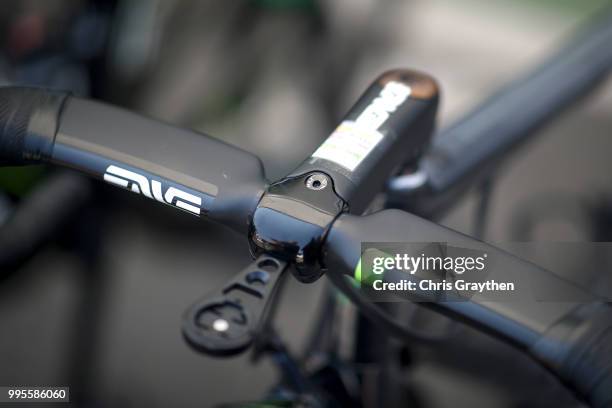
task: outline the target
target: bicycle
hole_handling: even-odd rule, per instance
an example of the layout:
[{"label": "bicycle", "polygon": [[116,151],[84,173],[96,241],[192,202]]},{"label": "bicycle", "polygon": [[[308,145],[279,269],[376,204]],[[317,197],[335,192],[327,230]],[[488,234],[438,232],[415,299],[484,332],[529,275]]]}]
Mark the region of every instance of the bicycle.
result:
[{"label": "bicycle", "polygon": [[[428,343],[435,340],[398,323],[382,306],[368,301],[344,276],[353,277],[364,256],[361,242],[454,242],[493,256],[509,268],[540,277],[548,285],[562,285],[579,299],[583,291],[546,273],[541,269],[493,247],[400,210],[388,209],[362,216],[377,193],[389,185],[387,204],[431,216],[448,206],[473,178],[474,170],[497,159],[503,153],[602,79],[612,64],[612,55],[604,50],[612,33],[607,24],[600,24],[590,33],[523,83],[529,85],[503,94],[448,132],[458,132],[486,114],[488,127],[522,101],[555,84],[554,92],[539,95],[548,102],[505,128],[507,132],[484,146],[478,138],[462,139],[440,138],[427,152],[434,126],[438,97],[436,81],[424,74],[403,70],[388,71],[376,80],[352,108],[336,131],[302,165],[282,179],[268,184],[259,160],[249,153],[195,132],[174,128],[107,105],[57,92],[18,88],[0,89],[2,132],[0,139],[0,163],[15,165],[47,162],[75,169],[196,216],[221,223],[248,237],[255,261],[218,291],[195,304],[184,316],[183,334],[192,347],[213,355],[233,355],[255,344],[256,350],[285,358],[279,365],[288,375],[292,402],[315,406],[335,403],[356,404],[354,393],[344,383],[332,392],[320,392],[320,384],[303,374],[270,328],[274,296],[283,273],[290,268],[297,279],[308,284],[326,274],[341,292],[357,305],[361,313],[387,333],[409,343]],[[587,402],[601,407],[612,405],[612,310],[606,301],[557,303],[545,309],[536,301],[509,304],[480,302],[474,298],[463,302],[446,302],[435,299],[425,305],[467,322],[519,348],[550,369]],[[588,70],[575,70],[575,64],[590,60]],[[475,135],[486,133],[486,128],[470,129]],[[405,174],[388,181],[401,168]],[[384,274],[391,282],[402,278]],[[342,383],[335,372],[332,383]]]}]

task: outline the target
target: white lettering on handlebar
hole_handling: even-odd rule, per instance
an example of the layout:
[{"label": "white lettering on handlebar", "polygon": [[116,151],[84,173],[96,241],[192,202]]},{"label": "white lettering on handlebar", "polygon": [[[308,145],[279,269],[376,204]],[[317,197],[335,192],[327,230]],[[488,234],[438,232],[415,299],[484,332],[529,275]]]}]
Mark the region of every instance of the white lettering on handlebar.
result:
[{"label": "white lettering on handlebar", "polygon": [[115,165],[109,165],[102,179],[110,183],[130,190],[136,193],[165,204],[171,205],[199,216],[201,214],[202,198],[174,187],[168,187],[164,194],[162,191],[162,184],[160,181],[153,179],[149,182],[147,177],[138,173],[120,167]]}]

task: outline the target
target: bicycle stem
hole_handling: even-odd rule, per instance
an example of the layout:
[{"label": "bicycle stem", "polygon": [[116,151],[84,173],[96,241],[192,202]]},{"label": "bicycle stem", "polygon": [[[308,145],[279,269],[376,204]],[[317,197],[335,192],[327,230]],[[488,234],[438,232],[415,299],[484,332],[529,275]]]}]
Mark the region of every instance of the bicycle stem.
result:
[{"label": "bicycle stem", "polygon": [[322,243],[335,218],[342,213],[361,214],[383,187],[385,182],[401,163],[407,160],[417,160],[425,150],[433,130],[439,97],[437,84],[430,76],[414,71],[398,69],[384,72],[367,89],[345,116],[341,123],[313,154],[285,178],[274,183],[266,190],[254,213],[250,232],[251,246],[254,253],[266,252],[296,264],[295,277],[304,282],[312,282],[320,277],[325,266],[321,256]]}]

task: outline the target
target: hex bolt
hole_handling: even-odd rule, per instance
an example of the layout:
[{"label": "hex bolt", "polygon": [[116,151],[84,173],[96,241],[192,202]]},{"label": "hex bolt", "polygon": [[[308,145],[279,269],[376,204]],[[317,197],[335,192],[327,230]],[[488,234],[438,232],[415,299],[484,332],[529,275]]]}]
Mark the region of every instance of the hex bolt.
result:
[{"label": "hex bolt", "polygon": [[307,188],[313,190],[317,191],[325,189],[329,183],[328,178],[325,174],[321,173],[314,173],[307,178],[305,182]]}]

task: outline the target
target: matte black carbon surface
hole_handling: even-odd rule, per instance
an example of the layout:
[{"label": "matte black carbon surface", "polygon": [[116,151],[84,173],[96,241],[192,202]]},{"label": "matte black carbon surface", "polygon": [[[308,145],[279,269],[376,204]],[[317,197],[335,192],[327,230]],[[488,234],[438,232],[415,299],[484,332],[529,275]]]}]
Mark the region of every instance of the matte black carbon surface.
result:
[{"label": "matte black carbon surface", "polygon": [[[55,163],[78,169],[96,177],[122,182],[117,177],[121,178],[125,187],[146,196],[183,209],[193,206],[199,208],[199,215],[205,215],[243,233],[247,232],[249,219],[266,185],[261,161],[254,155],[206,135],[168,125],[125,110],[94,101],[69,98],[62,114],[51,161]],[[195,197],[182,199],[181,192]],[[154,185],[160,185],[156,194]],[[124,175],[118,176],[121,171]]]},{"label": "matte black carbon surface", "polygon": [[183,334],[187,342],[198,351],[217,356],[229,356],[242,352],[252,344],[262,326],[276,290],[277,285],[288,265],[287,263],[264,255],[259,257],[239,273],[220,289],[205,297],[189,308],[183,317]]},{"label": "matte black carbon surface", "polygon": [[[410,242],[417,243],[436,242],[459,244],[467,248],[489,254],[504,269],[491,271],[487,278],[496,278],[500,281],[504,280],[503,270],[524,271],[526,275],[538,275],[550,279],[551,285],[560,281],[556,276],[536,265],[520,259],[490,245],[426,220],[399,210],[385,210],[371,215],[359,217],[346,214],[339,217],[330,230],[325,246],[327,253],[326,262],[331,270],[338,270],[352,275],[360,259],[362,242]],[[440,303],[439,305],[444,311],[488,329],[523,348],[531,346],[553,323],[575,308],[577,304],[573,302],[558,303],[533,301],[509,302],[490,302],[479,304],[477,300],[469,301]],[[567,288],[576,292],[577,299],[583,290],[571,286]],[[427,305],[437,307],[437,303],[427,303]]]}]

